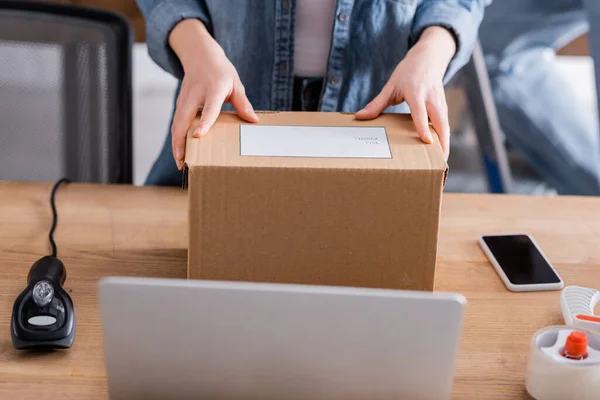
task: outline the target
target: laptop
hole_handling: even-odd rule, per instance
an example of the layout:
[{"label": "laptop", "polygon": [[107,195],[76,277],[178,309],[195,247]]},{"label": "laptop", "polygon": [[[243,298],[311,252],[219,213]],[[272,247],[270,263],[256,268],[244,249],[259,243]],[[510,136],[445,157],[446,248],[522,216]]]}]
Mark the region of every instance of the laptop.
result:
[{"label": "laptop", "polygon": [[145,278],[126,278],[113,277],[100,280],[99,295],[109,392],[112,400],[129,399],[321,399],[450,399],[452,383],[466,299],[458,294],[319,286]]}]

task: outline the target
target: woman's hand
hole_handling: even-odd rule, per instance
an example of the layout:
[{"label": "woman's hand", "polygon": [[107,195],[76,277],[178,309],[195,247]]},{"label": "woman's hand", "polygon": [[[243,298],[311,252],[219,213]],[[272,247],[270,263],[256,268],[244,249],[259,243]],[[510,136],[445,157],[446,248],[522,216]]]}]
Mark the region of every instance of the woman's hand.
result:
[{"label": "woman's hand", "polygon": [[249,122],[257,122],[258,118],[246,95],[242,84],[235,68],[227,58],[223,50],[210,35],[200,20],[189,19],[181,22],[175,26],[169,38],[169,44],[178,57],[184,69],[184,77],[176,104],[176,108],[171,129],[173,155],[178,168],[182,170],[185,154],[186,134],[197,114],[198,110],[202,108],[202,114],[198,126],[193,133],[194,138],[206,135],[220,114],[223,103],[230,102],[234,107],[240,117]]},{"label": "woman's hand", "polygon": [[423,31],[420,39],[399,64],[378,96],[374,99],[362,110],[356,114],[356,119],[373,119],[383,112],[388,106],[400,104],[404,101],[408,103],[418,135],[426,143],[432,143],[433,138],[429,127],[428,116],[436,131],[446,158],[448,157],[450,133],[448,118],[448,113],[443,84],[443,78],[447,68],[456,50],[456,44],[454,38],[450,32],[444,28],[438,27],[429,27]]}]

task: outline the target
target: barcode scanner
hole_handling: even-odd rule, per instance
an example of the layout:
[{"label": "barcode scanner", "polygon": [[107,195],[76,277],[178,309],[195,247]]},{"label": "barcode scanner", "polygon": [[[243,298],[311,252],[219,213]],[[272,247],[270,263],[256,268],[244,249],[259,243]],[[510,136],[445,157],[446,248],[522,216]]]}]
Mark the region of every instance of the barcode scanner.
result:
[{"label": "barcode scanner", "polygon": [[51,349],[70,348],[73,342],[75,333],[75,321],[73,305],[71,298],[62,287],[66,278],[66,269],[63,263],[57,258],[53,256],[46,256],[33,263],[28,275],[28,286],[16,299],[13,309],[11,329],[13,346],[18,349],[47,348]]},{"label": "barcode scanner", "polygon": [[53,222],[49,237],[50,244],[52,248],[52,254],[39,259],[31,266],[27,279],[27,287],[17,298],[14,304],[11,321],[11,334],[13,346],[17,349],[65,349],[71,347],[75,337],[75,316],[72,300],[63,287],[66,277],[66,269],[62,261],[57,258],[57,251],[53,236],[57,221],[57,217],[54,199],[56,191],[59,185],[68,180],[62,179],[54,185],[51,196],[51,204],[53,215]]}]

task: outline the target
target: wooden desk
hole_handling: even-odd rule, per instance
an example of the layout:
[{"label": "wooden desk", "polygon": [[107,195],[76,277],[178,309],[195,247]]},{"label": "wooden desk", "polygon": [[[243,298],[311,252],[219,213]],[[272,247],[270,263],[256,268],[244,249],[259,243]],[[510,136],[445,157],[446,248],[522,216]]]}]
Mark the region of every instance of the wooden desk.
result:
[{"label": "wooden desk", "polygon": [[[14,351],[11,344],[9,326],[13,301],[24,287],[27,272],[32,262],[48,252],[47,235],[51,216],[48,201],[51,184],[0,183],[0,308],[0,399],[72,398],[76,399],[107,398],[107,391],[95,284],[100,277],[112,275],[186,278],[186,229],[187,197],[184,191],[176,189],[71,185],[62,187],[57,196],[59,223],[56,235],[60,257],[69,269],[66,285],[74,301],[77,315],[77,335],[73,347],[67,351],[48,354],[31,354]],[[515,294],[506,290],[477,245],[477,236],[488,233],[527,232],[533,234],[568,284],[600,287],[600,199],[574,198],[499,197],[464,195],[446,195],[444,200],[436,290],[462,292],[469,301],[456,374],[454,397],[478,399],[527,398],[524,388],[524,375],[531,335],[542,327],[562,323],[557,292]]]}]

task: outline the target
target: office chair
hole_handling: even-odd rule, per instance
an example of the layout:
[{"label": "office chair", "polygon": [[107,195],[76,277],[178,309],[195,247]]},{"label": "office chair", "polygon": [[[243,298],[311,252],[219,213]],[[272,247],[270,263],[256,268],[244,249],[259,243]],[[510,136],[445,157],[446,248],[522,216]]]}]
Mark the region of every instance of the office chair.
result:
[{"label": "office chair", "polygon": [[133,32],[127,20],[112,12],[71,5],[22,1],[0,1],[0,180],[39,181],[53,181],[65,177],[73,181],[100,183],[132,183],[132,73],[131,50],[133,42]]},{"label": "office chair", "polygon": [[487,191],[493,193],[512,193],[538,195],[556,195],[556,190],[546,183],[531,165],[525,156],[516,148],[512,147],[507,143],[499,122],[483,51],[479,43],[476,43],[471,59],[459,73],[460,84],[464,89],[468,106],[466,110],[476,136],[481,166],[477,169],[483,169]]},{"label": "office chair", "polygon": [[465,92],[478,142],[480,154],[487,178],[488,188],[491,193],[511,193],[513,188],[513,180],[509,160],[504,141],[504,135],[500,126],[482,48],[477,41],[471,59],[463,68],[463,72]]}]

